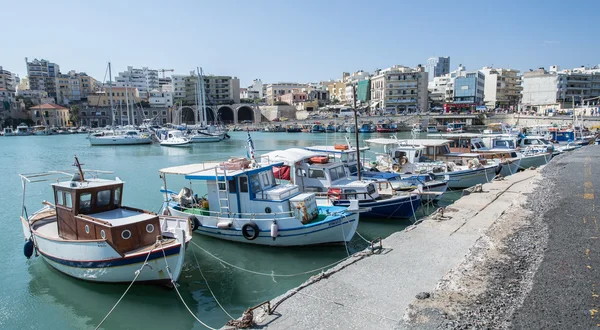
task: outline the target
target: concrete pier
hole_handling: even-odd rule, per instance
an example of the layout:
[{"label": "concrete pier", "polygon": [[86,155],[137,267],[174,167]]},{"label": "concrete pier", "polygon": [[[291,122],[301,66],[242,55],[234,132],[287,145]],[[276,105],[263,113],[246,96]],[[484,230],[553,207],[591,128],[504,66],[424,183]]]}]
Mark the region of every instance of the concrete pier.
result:
[{"label": "concrete pier", "polygon": [[363,252],[323,274],[315,276],[304,284],[271,301],[272,313],[256,310],[254,314],[255,328],[284,329],[391,329],[412,328],[421,323],[421,314],[410,306],[419,304],[416,297],[424,298],[438,286],[447,275],[457,270],[479,241],[486,239],[485,234],[495,222],[508,214],[518,222],[520,211],[526,199],[525,194],[533,190],[541,176],[538,170],[527,170],[502,180],[484,184],[481,192],[473,192],[447,207],[443,213],[426,218],[419,224],[392,235],[383,241],[383,251],[376,253]]}]

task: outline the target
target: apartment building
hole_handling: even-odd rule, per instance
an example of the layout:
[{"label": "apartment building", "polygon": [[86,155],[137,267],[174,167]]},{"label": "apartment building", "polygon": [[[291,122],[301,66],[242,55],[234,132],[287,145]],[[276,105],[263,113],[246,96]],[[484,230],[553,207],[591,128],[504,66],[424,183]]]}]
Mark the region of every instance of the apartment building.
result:
[{"label": "apartment building", "polygon": [[281,82],[277,83],[268,84],[264,85],[264,93],[266,101],[269,105],[273,105],[276,100],[277,102],[278,96],[280,96],[289,93],[296,89],[301,89],[309,87],[307,84],[296,83],[286,82]]},{"label": "apartment building", "polygon": [[346,100],[346,83],[342,81],[334,81],[327,85],[327,89],[329,93],[330,100],[332,101],[336,101],[342,104],[345,104]]},{"label": "apartment building", "polygon": [[457,76],[453,77],[454,81],[453,86],[454,94],[453,100],[455,104],[462,104],[474,106],[483,104],[485,87],[485,75],[477,70],[475,71],[460,71]]},{"label": "apartment building", "polygon": [[16,78],[17,80],[17,78],[15,74],[7,70],[4,70],[2,66],[0,66],[0,88],[2,88],[6,90],[15,91],[17,86]]},{"label": "apartment building", "polygon": [[182,75],[173,75],[171,76],[172,82],[172,87],[174,102],[180,102],[186,99],[186,77],[188,76]]},{"label": "apartment building", "polygon": [[26,62],[28,79],[29,79],[29,88],[32,90],[37,90],[46,91],[49,97],[57,98],[56,78],[60,71],[59,65],[43,59],[39,60],[37,58],[30,62],[25,58]]},{"label": "apartment building", "polygon": [[407,67],[398,65],[382,70],[376,70],[370,80],[371,90],[371,110],[382,109],[388,111],[405,112],[424,111],[428,111],[428,74],[421,65],[414,68]]},{"label": "apartment building", "polygon": [[[115,108],[120,104],[124,106],[128,103],[131,104],[139,103],[142,100],[139,96],[139,94],[136,88],[118,87],[112,87],[112,95],[113,105]],[[109,87],[104,87],[104,90],[95,92],[88,95],[88,106],[97,107],[110,107],[110,102],[111,96]]]},{"label": "apartment building", "polygon": [[521,88],[518,76],[519,70],[485,67],[484,67],[479,71],[485,75],[484,102],[488,109],[494,109],[498,108],[505,109],[514,109],[518,106],[521,94]]},{"label": "apartment building", "polygon": [[[240,83],[237,77],[226,76],[204,75],[203,80],[205,101],[207,105],[217,105],[239,103],[240,101]],[[188,104],[195,104],[198,88],[198,80],[196,72],[190,72],[190,75],[185,77],[185,96],[184,101]],[[197,103],[201,103],[199,99]]]},{"label": "apartment building", "polygon": [[454,82],[454,78],[449,74],[437,77],[434,77],[432,82],[431,80],[428,85],[430,107],[441,107],[445,104],[453,102],[454,96],[454,90],[453,86]]},{"label": "apartment building", "polygon": [[523,73],[522,79],[522,99],[521,104],[525,109],[530,110],[544,111],[550,109],[559,109],[596,104],[600,103],[600,70],[581,68],[559,71],[558,66],[551,66],[547,72],[544,68]]},{"label": "apartment building", "polygon": [[149,101],[150,107],[157,108],[165,108],[172,107],[174,103],[173,100],[173,93],[169,91],[156,89],[151,91],[150,90]]},{"label": "apartment building", "polygon": [[[345,73],[343,74],[345,78],[344,79],[346,84],[345,89],[344,96],[345,104],[352,105],[354,104],[354,100],[356,96],[357,90],[358,82],[364,80],[369,80],[370,74],[361,70],[351,74]],[[357,99],[357,106],[360,106],[360,101],[359,103]]]},{"label": "apartment building", "polygon": [[115,78],[115,85],[118,87],[132,87],[137,89],[140,98],[148,100],[149,96],[149,91],[160,88],[159,81],[158,70],[153,70],[146,67],[138,68],[133,68],[132,66],[128,66],[127,71],[121,72]]}]

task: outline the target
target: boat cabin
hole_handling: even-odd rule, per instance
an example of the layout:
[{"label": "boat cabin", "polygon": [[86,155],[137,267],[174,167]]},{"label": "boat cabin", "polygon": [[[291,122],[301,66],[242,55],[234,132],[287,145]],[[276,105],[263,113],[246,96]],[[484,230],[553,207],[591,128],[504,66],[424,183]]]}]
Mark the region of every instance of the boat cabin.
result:
[{"label": "boat cabin", "polygon": [[162,235],[158,216],[150,212],[128,207],[122,205],[123,182],[119,179],[113,180],[96,179],[84,180],[75,177],[72,181],[62,182],[53,184],[58,233],[59,237],[69,240],[104,240],[122,255],[128,252],[156,242],[156,237]]},{"label": "boat cabin", "polygon": [[[227,218],[232,217],[239,218],[251,216],[257,218],[272,218],[272,213],[281,213],[294,211],[295,205],[292,199],[301,194],[298,186],[291,184],[280,185],[275,179],[274,168],[281,167],[283,163],[266,164],[259,167],[250,167],[250,161],[244,158],[233,158],[223,162],[217,162],[194,164],[172,167],[159,170],[164,174],[181,174],[192,183],[196,181],[202,181],[206,194],[207,204],[203,211],[203,215],[209,215]],[[187,208],[200,208],[196,204],[199,200],[193,200],[189,206],[179,201],[183,212]]]}]

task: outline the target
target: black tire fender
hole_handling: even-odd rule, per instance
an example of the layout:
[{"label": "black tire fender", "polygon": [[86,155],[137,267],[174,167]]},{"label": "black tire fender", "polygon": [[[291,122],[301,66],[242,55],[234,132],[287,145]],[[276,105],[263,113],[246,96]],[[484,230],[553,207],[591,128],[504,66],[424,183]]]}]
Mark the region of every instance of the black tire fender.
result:
[{"label": "black tire fender", "polygon": [[[241,230],[244,237],[245,238],[249,240],[253,240],[257,238],[259,235],[259,227],[253,222],[248,222],[242,226]],[[249,228],[252,228],[253,232],[254,233],[249,232]]]},{"label": "black tire fender", "polygon": [[197,230],[201,225],[201,224],[198,218],[194,215],[190,215],[188,218],[188,220],[191,224],[192,230],[193,231]]}]

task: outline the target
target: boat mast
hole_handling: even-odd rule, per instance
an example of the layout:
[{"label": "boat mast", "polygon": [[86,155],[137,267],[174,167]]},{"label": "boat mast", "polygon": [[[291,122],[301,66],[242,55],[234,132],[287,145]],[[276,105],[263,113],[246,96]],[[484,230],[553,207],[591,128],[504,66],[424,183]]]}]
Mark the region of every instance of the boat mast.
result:
[{"label": "boat mast", "polygon": [[128,85],[127,83],[125,87],[126,91],[125,95],[126,97],[126,109],[127,113],[128,125],[130,125],[131,124],[129,112],[129,100],[128,96],[129,94]]},{"label": "boat mast", "polygon": [[199,112],[198,105],[199,107],[199,79],[197,78],[196,86],[195,101],[194,121],[194,128],[197,128]]},{"label": "boat mast", "polygon": [[202,123],[205,128],[207,125],[206,101],[205,94],[204,84],[203,73],[202,68],[197,68],[200,82],[201,93],[200,95],[202,102],[202,107],[203,121]]},{"label": "boat mast", "polygon": [[358,169],[357,178],[360,182],[361,176],[362,166],[360,158],[359,137],[358,123],[357,116],[356,99],[355,84],[352,85],[353,101],[354,117],[355,131],[356,147],[357,157]]},{"label": "boat mast", "polygon": [[109,61],[108,65],[109,75],[109,94],[111,113],[111,124],[114,128],[114,119],[115,121],[114,115],[113,102],[112,81],[111,68],[111,64]]}]

